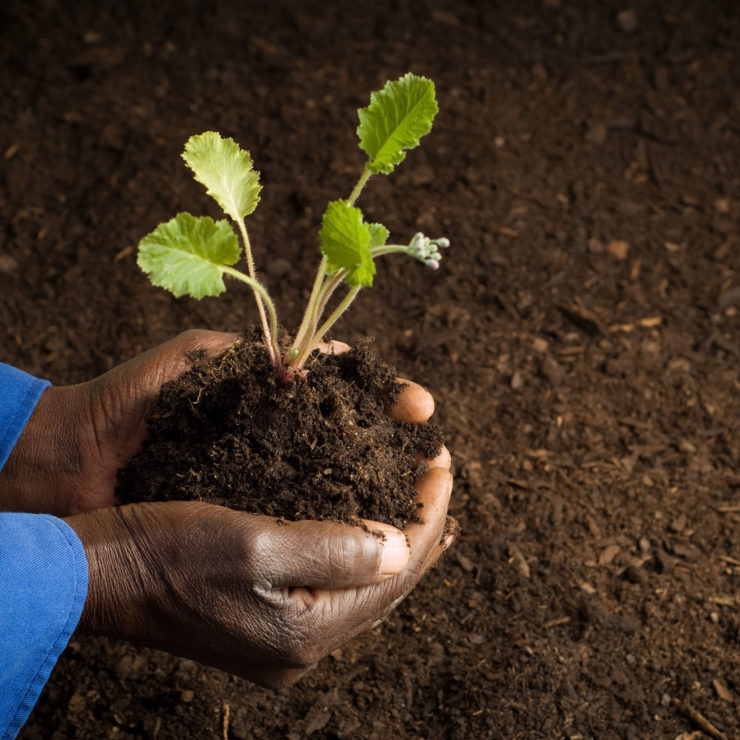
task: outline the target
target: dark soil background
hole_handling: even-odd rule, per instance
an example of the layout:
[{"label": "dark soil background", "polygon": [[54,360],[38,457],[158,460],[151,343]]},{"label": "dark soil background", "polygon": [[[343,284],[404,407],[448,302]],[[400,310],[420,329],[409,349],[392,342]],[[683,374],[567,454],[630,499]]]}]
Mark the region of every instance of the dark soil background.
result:
[{"label": "dark soil background", "polygon": [[180,209],[214,213],[178,156],[188,135],[212,128],[234,137],[252,152],[266,188],[251,224],[259,267],[279,301],[285,325],[296,325],[316,263],[316,230],[326,201],[349,193],[363,163],[355,144],[356,109],[386,80],[411,70],[436,80],[441,110],[435,129],[392,178],[372,181],[362,199],[369,217],[385,222],[398,237],[421,230],[450,237],[453,246],[436,274],[398,258],[379,265],[378,287],[363,294],[336,334],[349,343],[372,334],[384,358],[433,391],[457,471],[452,511],[464,528],[456,547],[383,625],[332,654],[295,687],[275,693],[188,661],[99,639],[73,639],[21,736],[33,738],[725,738],[740,736],[740,169],[740,13],[734,0],[522,0],[503,2],[373,2],[369,7],[321,2],[25,2],[6,0],[0,9],[0,320],[4,337],[2,359],[62,384],[83,381],[190,326],[239,330],[256,320],[248,290],[232,283],[224,300],[176,300],[152,286],[134,264],[137,239]]}]

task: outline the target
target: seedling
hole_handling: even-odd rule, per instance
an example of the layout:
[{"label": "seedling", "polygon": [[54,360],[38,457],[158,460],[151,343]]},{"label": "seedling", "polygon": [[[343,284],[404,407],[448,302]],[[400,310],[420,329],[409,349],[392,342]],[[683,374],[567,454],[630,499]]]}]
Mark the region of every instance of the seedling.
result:
[{"label": "seedling", "polygon": [[[182,156],[194,175],[237,227],[239,238],[227,219],[215,220],[183,212],[157,227],[139,243],[137,264],[145,271],[154,285],[166,288],[177,297],[188,295],[198,299],[223,293],[225,274],[247,283],[254,292],[266,347],[278,375],[285,380],[292,378],[363,287],[372,286],[377,257],[393,253],[408,254],[435,270],[439,265],[441,248],[450,246],[446,238],[431,239],[417,232],[408,244],[388,244],[389,232],[382,224],[366,222],[356,202],[371,175],[390,174],[429,131],[438,109],[433,81],[409,73],[371,94],[370,105],[359,110],[358,144],[368,157],[359,179],[348,198],[330,202],[323,216],[319,235],[322,257],[303,318],[287,353],[282,357],[279,346],[277,313],[271,297],[257,277],[245,220],[258,205],[261,186],[249,153],[231,139],[211,131],[189,138]],[[348,290],[322,323],[323,316],[334,293],[343,284]],[[234,268],[244,250],[247,273]]]}]

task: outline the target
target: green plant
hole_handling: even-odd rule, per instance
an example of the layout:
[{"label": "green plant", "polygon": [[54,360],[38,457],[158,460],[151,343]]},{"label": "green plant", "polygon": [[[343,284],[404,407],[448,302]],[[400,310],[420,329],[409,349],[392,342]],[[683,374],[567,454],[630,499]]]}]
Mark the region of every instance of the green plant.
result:
[{"label": "green plant", "polygon": [[[220,295],[225,289],[224,274],[242,280],[253,289],[260,316],[264,340],[277,373],[287,380],[302,368],[308,357],[362,288],[372,286],[377,257],[393,253],[405,253],[436,269],[441,258],[439,249],[450,245],[446,238],[431,239],[418,232],[408,244],[388,244],[389,232],[382,224],[368,223],[355,203],[371,175],[390,174],[430,129],[438,109],[433,81],[409,73],[372,94],[368,107],[359,110],[358,144],[368,157],[359,180],[346,200],[331,201],[323,215],[320,233],[321,261],[301,324],[285,357],[280,356],[277,313],[273,301],[257,278],[245,218],[255,210],[260,195],[259,173],[253,169],[251,156],[232,140],[212,131],[189,138],[182,156],[196,178],[236,225],[242,242],[228,221],[182,213],[157,227],[140,241],[137,263],[147,274],[153,284],[168,289],[176,296],[189,295],[195,298]],[[336,289],[343,284],[349,288],[345,296],[337,302],[324,322],[320,322]],[[233,268],[244,249],[247,273]]]}]

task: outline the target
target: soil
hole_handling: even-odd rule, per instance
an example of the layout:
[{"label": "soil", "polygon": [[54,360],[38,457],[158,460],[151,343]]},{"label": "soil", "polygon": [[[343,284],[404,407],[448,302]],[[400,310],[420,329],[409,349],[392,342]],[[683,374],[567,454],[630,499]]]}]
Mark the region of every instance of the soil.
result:
[{"label": "soil", "polygon": [[419,519],[414,485],[428,468],[424,460],[438,456],[444,441],[440,430],[431,423],[417,425],[393,420],[386,411],[402,388],[394,368],[375,356],[366,340],[343,354],[316,353],[290,383],[279,380],[258,330],[251,329],[241,342],[214,359],[193,358],[193,368],[178,380],[165,384],[147,419],[148,438],[141,450],[119,471],[117,497],[120,504],[159,500],[196,500],[295,521],[303,519],[337,519],[359,524],[361,519],[386,522],[399,528]]},{"label": "soil", "polygon": [[310,288],[320,216],[326,201],[347,195],[363,166],[354,138],[355,112],[382,83],[410,70],[436,80],[441,111],[434,130],[391,178],[374,178],[361,197],[366,214],[400,236],[419,230],[448,236],[453,244],[435,274],[397,258],[380,264],[376,288],[363,292],[336,335],[351,344],[374,335],[379,355],[433,392],[457,479],[450,510],[464,529],[454,548],[382,625],[336,651],[295,686],[275,693],[189,661],[100,639],[73,638],[20,738],[433,738],[740,738],[740,127],[740,22],[734,0],[535,0],[345,3],[305,2],[73,2],[7,0],[0,6],[0,216],[0,313],[4,360],[61,384],[83,381],[188,327],[241,331],[256,320],[249,291],[233,284],[223,299],[177,300],[152,287],[134,263],[137,239],[180,209],[214,216],[178,156],[188,135],[213,128],[249,147],[264,178],[263,198],[250,229],[259,264],[287,327],[296,325]]}]

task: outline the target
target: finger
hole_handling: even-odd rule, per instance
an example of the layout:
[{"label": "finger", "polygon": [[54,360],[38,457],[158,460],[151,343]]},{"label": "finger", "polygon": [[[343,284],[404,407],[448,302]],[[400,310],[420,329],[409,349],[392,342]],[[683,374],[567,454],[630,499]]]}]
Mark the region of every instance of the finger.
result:
[{"label": "finger", "polygon": [[417,466],[426,461],[427,469],[440,468],[449,469],[451,466],[451,456],[449,450],[444,446],[442,446],[438,454],[433,458],[428,458],[422,453],[418,451],[415,462]]},{"label": "finger", "polygon": [[204,351],[209,358],[213,358],[227,349],[238,341],[241,337],[240,333],[192,329],[183,332],[162,345],[154,348],[147,354],[158,355],[169,359],[167,370],[176,377],[192,367],[192,362],[187,356],[193,352]]},{"label": "finger", "polygon": [[165,382],[178,378],[192,368],[193,363],[189,357],[190,353],[203,349],[208,357],[214,357],[228,348],[241,338],[241,334],[200,330],[188,330],[167,341],[148,350],[125,363],[114,368],[95,380],[100,383],[114,386],[120,383],[124,386],[132,385],[136,391],[133,395],[136,400],[151,401],[158,393],[160,388]]},{"label": "finger", "polygon": [[336,340],[331,340],[327,342],[322,341],[318,343],[317,347],[320,352],[331,354],[340,354],[348,351],[352,348],[349,344]]},{"label": "finger", "polygon": [[395,381],[402,386],[398,395],[388,410],[388,414],[396,420],[414,423],[424,423],[430,418],[434,411],[435,406],[433,397],[427,390],[415,382],[399,378]]},{"label": "finger", "polygon": [[432,468],[416,484],[417,492],[417,515],[421,521],[408,523],[403,531],[408,540],[411,551],[408,567],[409,570],[421,564],[426,559],[426,555],[440,540],[444,529],[449,501],[452,489],[453,478],[449,471],[443,468]]},{"label": "finger", "polygon": [[[418,574],[414,581],[407,581],[402,589],[397,589],[392,602],[388,604],[382,615],[370,624],[373,628],[382,623],[385,619],[388,613],[402,601],[428,570],[436,566],[440,558],[456,541],[460,528],[459,524],[454,518],[447,516],[441,539],[429,552],[418,570]],[[394,585],[389,582],[388,587]]]},{"label": "finger", "polygon": [[429,469],[440,468],[447,470],[449,470],[451,465],[451,456],[447,447],[443,446],[437,456],[427,461]]},{"label": "finger", "polygon": [[317,590],[310,593],[302,590],[293,594],[296,599],[327,615],[336,622],[334,632],[343,634],[346,638],[363,631],[382,618],[401,601],[406,597],[422,576],[438,559],[446,547],[451,544],[450,536],[446,531],[447,509],[452,488],[452,475],[442,467],[428,472],[417,484],[419,509],[423,521],[407,525],[403,531],[409,541],[411,552],[407,566],[402,573],[383,582],[357,589],[338,591]]},{"label": "finger", "polygon": [[279,524],[275,520],[265,519],[260,523],[256,553],[262,568],[262,575],[267,578],[271,589],[291,588],[338,589],[363,586],[381,581],[402,572],[407,565],[410,551],[405,535],[399,530],[385,523],[367,522],[368,531],[362,527],[336,522],[306,520]]},{"label": "finger", "polygon": [[430,568],[435,567],[441,555],[455,543],[460,531],[460,526],[456,519],[450,516],[446,516],[442,534],[438,543],[432,548],[424,561],[420,570],[421,574],[426,573]]},{"label": "finger", "polygon": [[[428,472],[417,484],[418,495],[417,503],[423,504],[419,510],[423,521],[409,524],[404,530],[411,548],[411,554],[406,570],[396,578],[390,579],[379,587],[387,589],[387,605],[384,613],[386,614],[400,603],[416,585],[430,568],[434,566],[444,551],[453,544],[458,529],[456,521],[447,516],[447,510],[452,489],[452,475],[441,467]],[[452,530],[448,532],[448,522],[452,524]]]}]

